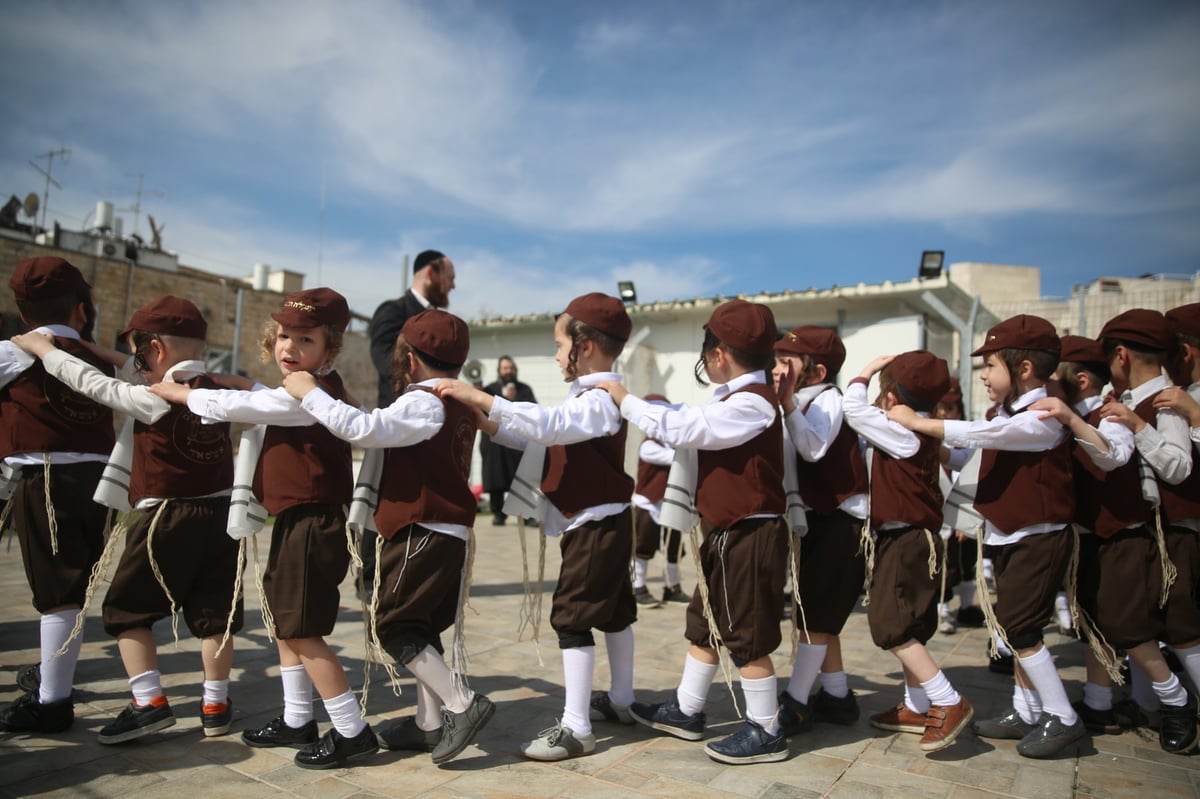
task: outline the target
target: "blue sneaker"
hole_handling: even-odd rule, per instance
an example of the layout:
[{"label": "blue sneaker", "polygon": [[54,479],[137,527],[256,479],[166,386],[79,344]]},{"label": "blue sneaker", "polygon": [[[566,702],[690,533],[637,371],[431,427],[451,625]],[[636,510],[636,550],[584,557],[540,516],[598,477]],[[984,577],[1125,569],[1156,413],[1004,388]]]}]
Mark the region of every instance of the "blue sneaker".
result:
[{"label": "blue sneaker", "polygon": [[735,765],[781,761],[788,757],[787,741],[782,732],[772,735],[766,732],[764,728],[747,718],[742,727],[728,737],[707,744],[705,748],[706,753],[712,760]]},{"label": "blue sneaker", "polygon": [[673,696],[669,701],[655,704],[649,704],[634,702],[630,707],[629,711],[633,719],[644,726],[661,731],[685,740],[698,741],[703,737],[706,717],[703,712],[690,715],[683,712],[678,705],[677,698]]}]

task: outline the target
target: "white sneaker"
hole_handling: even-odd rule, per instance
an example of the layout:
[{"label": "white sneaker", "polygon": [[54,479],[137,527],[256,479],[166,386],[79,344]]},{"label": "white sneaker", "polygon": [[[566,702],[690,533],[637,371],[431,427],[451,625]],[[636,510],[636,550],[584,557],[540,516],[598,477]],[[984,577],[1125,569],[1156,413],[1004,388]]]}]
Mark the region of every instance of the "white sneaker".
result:
[{"label": "white sneaker", "polygon": [[954,634],[957,630],[957,626],[955,616],[947,604],[940,603],[938,607],[939,622],[938,625],[938,632],[944,634]]},{"label": "white sneaker", "polygon": [[522,753],[528,758],[540,761],[558,761],[589,754],[595,751],[596,741],[593,733],[577,734],[559,722],[556,726],[541,731],[535,739],[521,746]]}]

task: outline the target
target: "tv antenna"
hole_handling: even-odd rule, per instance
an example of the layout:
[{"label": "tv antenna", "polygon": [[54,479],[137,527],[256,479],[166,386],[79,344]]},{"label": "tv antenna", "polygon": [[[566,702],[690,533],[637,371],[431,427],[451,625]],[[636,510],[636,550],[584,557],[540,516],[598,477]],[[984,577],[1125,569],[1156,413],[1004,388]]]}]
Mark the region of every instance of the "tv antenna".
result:
[{"label": "tv antenna", "polygon": [[65,161],[72,151],[63,147],[32,157],[38,159],[46,159],[48,165],[44,169],[32,160],[29,160],[29,164],[45,177],[45,184],[41,206],[42,216],[40,227],[45,230],[48,207],[48,195],[50,184],[62,191],[62,186],[52,178],[53,162],[56,157],[60,157]]},{"label": "tv antenna", "polygon": [[125,173],[129,177],[136,177],[137,181],[136,200],[134,204],[121,210],[134,211],[134,227],[133,231],[134,235],[139,235],[139,223],[141,207],[141,201],[143,196],[164,197],[166,193],[159,191],[144,191],[143,187],[144,173]]}]

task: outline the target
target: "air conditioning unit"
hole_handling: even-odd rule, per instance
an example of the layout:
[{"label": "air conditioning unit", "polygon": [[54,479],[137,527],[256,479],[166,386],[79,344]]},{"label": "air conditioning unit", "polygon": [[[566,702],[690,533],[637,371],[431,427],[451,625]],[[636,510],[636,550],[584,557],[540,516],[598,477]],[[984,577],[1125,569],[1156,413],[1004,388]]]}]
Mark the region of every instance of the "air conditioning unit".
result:
[{"label": "air conditioning unit", "polygon": [[98,238],[94,240],[94,252],[96,256],[101,257],[115,259],[124,259],[125,253],[124,243],[116,240],[104,238]]}]

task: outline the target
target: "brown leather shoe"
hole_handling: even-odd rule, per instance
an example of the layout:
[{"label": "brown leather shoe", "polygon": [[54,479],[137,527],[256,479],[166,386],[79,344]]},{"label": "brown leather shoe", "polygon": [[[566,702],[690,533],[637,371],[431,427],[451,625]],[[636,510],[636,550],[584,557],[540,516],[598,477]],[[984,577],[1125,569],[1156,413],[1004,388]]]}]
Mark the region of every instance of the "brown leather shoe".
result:
[{"label": "brown leather shoe", "polygon": [[870,724],[879,729],[890,731],[918,734],[924,734],[926,727],[926,716],[910,710],[902,700],[898,705],[883,712],[872,715],[869,719]]},{"label": "brown leather shoe", "polygon": [[928,752],[937,751],[951,745],[975,715],[973,709],[964,696],[957,704],[950,706],[932,705],[926,716],[926,725],[920,744],[921,749]]}]

